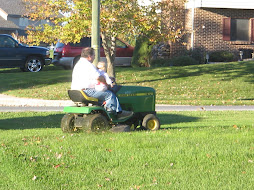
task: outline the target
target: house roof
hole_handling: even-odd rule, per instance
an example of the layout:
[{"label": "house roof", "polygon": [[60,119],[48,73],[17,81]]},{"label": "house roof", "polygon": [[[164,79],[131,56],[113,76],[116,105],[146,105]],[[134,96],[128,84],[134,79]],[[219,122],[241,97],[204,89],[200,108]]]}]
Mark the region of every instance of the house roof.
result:
[{"label": "house roof", "polygon": [[221,8],[238,9],[254,9],[254,1],[252,0],[240,0],[242,1],[236,0],[187,0],[186,7],[187,8]]},{"label": "house roof", "polygon": [[0,18],[0,28],[3,29],[19,29],[19,27],[17,25],[10,21],[6,20],[1,17]]},{"label": "house roof", "polygon": [[23,0],[0,0],[0,8],[9,15],[22,15],[26,13],[26,11],[25,4],[21,1]]}]

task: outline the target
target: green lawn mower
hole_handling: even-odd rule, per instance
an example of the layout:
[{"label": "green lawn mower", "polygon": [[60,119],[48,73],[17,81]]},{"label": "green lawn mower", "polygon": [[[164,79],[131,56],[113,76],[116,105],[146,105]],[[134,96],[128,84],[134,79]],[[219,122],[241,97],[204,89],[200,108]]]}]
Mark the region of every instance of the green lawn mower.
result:
[{"label": "green lawn mower", "polygon": [[77,106],[72,106],[64,107],[64,112],[67,112],[62,119],[61,124],[62,131],[65,132],[91,131],[95,132],[111,130],[113,131],[122,130],[124,131],[130,129],[134,130],[139,129],[149,130],[154,131],[160,129],[160,122],[156,115],[155,108],[155,90],[149,87],[129,86],[120,86],[116,94],[119,100],[121,106],[123,110],[133,111],[131,112],[135,113],[130,117],[119,120],[116,115],[106,111],[107,110],[103,106],[99,104],[98,99],[92,97],[88,97],[82,90],[68,90],[68,94],[70,98]]}]

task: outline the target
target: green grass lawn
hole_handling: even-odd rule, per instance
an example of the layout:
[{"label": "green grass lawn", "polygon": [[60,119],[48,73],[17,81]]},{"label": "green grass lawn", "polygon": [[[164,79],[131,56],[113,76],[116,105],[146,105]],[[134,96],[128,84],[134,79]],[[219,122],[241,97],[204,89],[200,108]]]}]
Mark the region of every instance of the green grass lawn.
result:
[{"label": "green grass lawn", "polygon": [[[254,111],[207,111],[179,112],[174,111],[170,112],[157,112],[161,123],[161,130],[155,131],[135,131],[123,133],[61,133],[60,124],[63,112],[0,112],[0,190],[64,189],[68,190],[93,189],[149,189],[153,190],[170,189],[199,189],[203,190],[212,189],[254,189]],[[157,103],[162,104],[217,105],[254,105],[254,81],[253,77],[254,69],[254,61],[249,62],[241,62],[179,67],[143,68],[117,68],[117,82],[122,85],[132,85],[149,86],[155,88],[157,93]],[[0,93],[24,97],[48,99],[68,99],[66,91],[70,88],[71,80],[71,71],[52,66],[48,66],[40,73],[24,73],[16,69],[0,69],[0,76],[1,84]]]},{"label": "green grass lawn", "polygon": [[34,112],[0,113],[0,189],[8,190],[59,189],[73,190],[88,189],[187,189],[200,189],[204,190],[211,189],[254,189],[254,111],[196,111],[194,112],[159,112],[158,116],[161,122],[162,129],[154,132],[144,131],[121,133],[83,133],[63,134],[60,128],[60,123],[63,113],[59,112]]},{"label": "green grass lawn", "polygon": [[[147,86],[155,88],[157,93],[157,97],[156,104],[163,104],[188,105],[254,105],[254,61],[242,62],[225,63],[204,65],[199,65],[180,67],[168,67],[146,68],[116,68],[117,83],[123,85]],[[1,69],[0,72],[1,88],[0,93],[8,94],[23,97],[47,99],[68,99],[67,91],[70,87],[71,81],[71,70],[64,70],[60,67],[48,66],[50,67],[45,67],[43,71],[38,73],[24,73],[19,71],[19,69]]]}]

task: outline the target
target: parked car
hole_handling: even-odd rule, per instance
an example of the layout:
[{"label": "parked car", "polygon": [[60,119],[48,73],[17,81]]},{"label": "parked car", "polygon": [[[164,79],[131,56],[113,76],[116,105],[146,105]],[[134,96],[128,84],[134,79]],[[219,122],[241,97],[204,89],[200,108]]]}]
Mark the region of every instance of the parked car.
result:
[{"label": "parked car", "polygon": [[46,65],[47,65],[51,64],[51,60],[49,57],[49,51],[47,48],[35,46],[27,46],[22,44],[15,40],[12,36],[5,34],[0,34],[0,67],[3,68],[12,68],[19,67],[22,71],[39,72]]},{"label": "parked car", "polygon": [[[56,44],[54,52],[54,57],[53,64],[57,65],[62,66],[66,69],[72,69],[76,63],[80,58],[81,52],[83,48],[87,47],[91,47],[91,38],[89,37],[85,37],[81,39],[80,43],[70,43],[66,44],[59,42]],[[116,66],[130,66],[131,64],[131,60],[133,55],[134,47],[133,47],[119,39],[117,39],[116,42],[116,53],[115,62]],[[106,60],[104,50],[102,46],[101,45],[100,52],[100,60],[106,62]]]}]

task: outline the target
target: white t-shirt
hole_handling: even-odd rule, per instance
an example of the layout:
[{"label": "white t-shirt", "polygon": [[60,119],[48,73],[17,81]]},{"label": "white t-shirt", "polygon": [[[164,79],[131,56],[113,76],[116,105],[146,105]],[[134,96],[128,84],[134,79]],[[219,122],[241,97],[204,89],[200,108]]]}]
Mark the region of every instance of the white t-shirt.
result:
[{"label": "white t-shirt", "polygon": [[86,59],[82,57],[80,59],[74,67],[72,75],[72,80],[71,89],[74,90],[80,90],[84,88],[95,88],[95,84],[97,83],[97,80],[100,75],[100,74],[96,67]]}]

